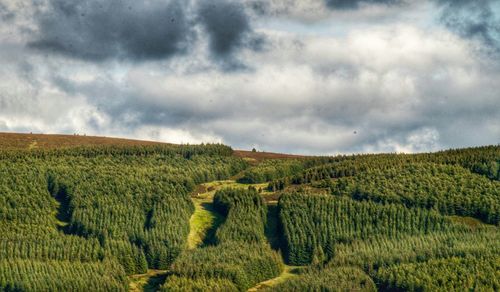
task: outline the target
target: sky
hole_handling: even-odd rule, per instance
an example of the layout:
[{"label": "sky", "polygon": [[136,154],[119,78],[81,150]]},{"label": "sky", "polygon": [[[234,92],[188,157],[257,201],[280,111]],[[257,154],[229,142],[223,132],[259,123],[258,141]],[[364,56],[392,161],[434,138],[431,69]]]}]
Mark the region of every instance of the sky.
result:
[{"label": "sky", "polygon": [[327,155],[368,152],[423,152],[500,143],[500,1],[494,0],[207,0],[79,0],[0,0],[0,132],[63,133],[135,138],[175,143],[224,143],[236,148],[289,153]]}]

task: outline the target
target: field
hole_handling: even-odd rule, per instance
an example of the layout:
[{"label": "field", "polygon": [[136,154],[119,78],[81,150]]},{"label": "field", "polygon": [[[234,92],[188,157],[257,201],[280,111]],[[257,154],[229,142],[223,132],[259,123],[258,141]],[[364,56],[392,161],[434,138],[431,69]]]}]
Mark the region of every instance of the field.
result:
[{"label": "field", "polygon": [[325,157],[311,157],[248,151],[235,151],[224,144],[179,145],[100,137],[21,134],[0,134],[0,251],[0,291],[259,291],[500,291],[500,146],[460,149],[414,155],[390,154]]}]

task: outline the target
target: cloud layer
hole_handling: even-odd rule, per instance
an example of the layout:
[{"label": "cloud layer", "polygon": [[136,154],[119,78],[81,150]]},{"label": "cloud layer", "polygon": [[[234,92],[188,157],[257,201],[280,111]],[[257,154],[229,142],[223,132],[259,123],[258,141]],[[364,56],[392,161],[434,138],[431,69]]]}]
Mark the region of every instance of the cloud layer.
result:
[{"label": "cloud layer", "polygon": [[75,2],[70,2],[63,0],[49,0],[46,4],[40,7],[35,14],[37,30],[35,39],[28,44],[32,47],[41,50],[90,61],[104,61],[110,59],[118,59],[122,61],[141,61],[166,59],[178,54],[188,53],[197,42],[195,34],[197,26],[202,26],[209,39],[211,51],[216,58],[228,58],[234,49],[243,45],[246,37],[252,32],[248,17],[242,3],[226,0],[191,2],[178,0],[141,2],[130,0],[116,0],[106,1],[90,0]]},{"label": "cloud layer", "polygon": [[476,39],[485,44],[487,48],[497,53],[500,53],[500,2],[493,0],[486,0],[470,1],[462,0],[458,1],[446,0],[437,1],[443,6],[443,13],[441,18],[445,25],[452,30],[458,33],[463,37]]},{"label": "cloud layer", "polygon": [[122,0],[100,1],[96,0],[72,2],[61,0],[51,0],[46,8],[37,13],[38,36],[30,45],[36,48],[64,54],[68,56],[94,61],[99,61],[112,58],[145,60],[166,58],[186,50],[188,43],[190,27],[182,3],[175,1],[140,2],[129,0]]},{"label": "cloud layer", "polygon": [[0,131],[57,132],[120,136],[184,143],[223,142],[240,148],[313,154],[328,154],[373,151],[427,151],[446,148],[500,143],[500,65],[495,56],[498,45],[498,12],[495,1],[456,1],[434,0],[426,2],[360,0],[350,1],[310,0],[297,2],[301,9],[288,5],[297,0],[286,0],[148,1],[78,1],[49,0],[42,2],[0,0],[0,17],[4,28],[0,32]]},{"label": "cloud layer", "polygon": [[359,7],[359,5],[368,4],[382,4],[393,5],[401,1],[399,0],[325,0],[328,7],[334,9],[354,9]]},{"label": "cloud layer", "polygon": [[244,34],[250,31],[250,26],[248,18],[241,3],[231,2],[224,0],[202,2],[199,9],[199,16],[210,38],[210,46],[213,53],[217,56],[226,56],[232,53],[241,43]]}]

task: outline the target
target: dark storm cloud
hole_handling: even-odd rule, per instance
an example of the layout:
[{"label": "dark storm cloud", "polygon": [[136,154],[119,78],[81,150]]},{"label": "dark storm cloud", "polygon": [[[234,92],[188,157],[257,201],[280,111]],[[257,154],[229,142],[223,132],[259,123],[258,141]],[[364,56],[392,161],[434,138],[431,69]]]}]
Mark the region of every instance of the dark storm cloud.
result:
[{"label": "dark storm cloud", "polygon": [[35,48],[58,53],[86,60],[100,61],[112,58],[139,60],[150,60],[166,58],[186,50],[191,36],[190,26],[186,17],[183,1],[150,1],[116,0],[106,1],[92,0],[80,1],[50,0],[47,9],[40,10],[35,14],[38,27],[38,38],[29,45]]},{"label": "dark storm cloud", "polygon": [[204,1],[200,4],[199,11],[199,17],[204,27],[210,38],[210,47],[213,54],[218,57],[225,57],[231,54],[237,48],[242,45],[245,38],[251,30],[248,17],[241,2],[237,2],[225,0],[219,0],[215,1]]},{"label": "dark storm cloud", "polygon": [[353,9],[358,8],[360,4],[395,4],[401,2],[401,0],[325,0],[327,6],[332,9]]},{"label": "dark storm cloud", "polygon": [[[424,2],[407,0],[391,1],[360,0],[350,1],[302,0],[105,0],[0,0],[0,18],[5,19],[14,12],[15,17],[0,28],[0,130],[58,132],[121,136],[176,142],[222,141],[235,147],[284,152],[319,154],[366,151],[425,151],[443,148],[499,143],[500,132],[499,91],[500,67],[486,66],[495,61],[492,55],[471,54],[470,37],[495,45],[496,13],[493,1],[460,1],[428,0]],[[443,11],[443,23],[464,37],[459,37],[431,22]],[[252,70],[230,71],[239,61]],[[265,50],[256,51],[260,34],[265,38]],[[35,13],[23,7],[23,2],[35,3]],[[16,26],[27,30],[25,34],[9,34]],[[170,63],[141,61],[164,59],[173,57]],[[47,58],[53,52],[64,57]],[[26,42],[43,52],[25,47]],[[90,62],[73,62],[76,57]],[[118,60],[111,65],[104,60]]]},{"label": "dark storm cloud", "polygon": [[270,9],[270,1],[252,0],[246,2],[247,7],[259,15],[267,15]]},{"label": "dark storm cloud", "polygon": [[31,47],[89,61],[101,61],[109,59],[123,59],[136,61],[164,59],[187,51],[196,45],[196,26],[201,24],[209,41],[211,54],[217,59],[230,60],[233,65],[237,63],[232,56],[236,50],[244,47],[255,49],[260,43],[252,31],[249,18],[241,1],[224,0],[191,2],[179,0],[162,1],[158,0],[149,1],[117,0],[106,1],[92,0],[81,1],[49,0],[47,7],[39,7],[35,17],[38,28],[35,40],[30,43]]},{"label": "dark storm cloud", "polygon": [[11,11],[10,11],[6,5],[0,2],[0,21],[8,21],[12,20],[15,16],[15,14]]},{"label": "dark storm cloud", "polygon": [[443,11],[441,20],[448,28],[464,37],[476,39],[484,43],[489,48],[500,53],[500,2],[491,0],[478,0],[474,1],[460,0],[438,0],[437,3],[443,6]]}]

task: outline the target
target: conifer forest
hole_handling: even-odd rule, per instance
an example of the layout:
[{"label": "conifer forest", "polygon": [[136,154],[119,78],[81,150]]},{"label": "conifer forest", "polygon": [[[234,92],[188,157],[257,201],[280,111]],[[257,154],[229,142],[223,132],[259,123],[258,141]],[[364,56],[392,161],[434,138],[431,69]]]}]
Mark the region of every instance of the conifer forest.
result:
[{"label": "conifer forest", "polygon": [[500,145],[415,154],[377,154],[312,157],[238,151],[221,144],[190,145],[123,143],[92,144],[79,142],[65,147],[31,147],[17,139],[3,138],[0,154],[0,291],[500,291]]}]

